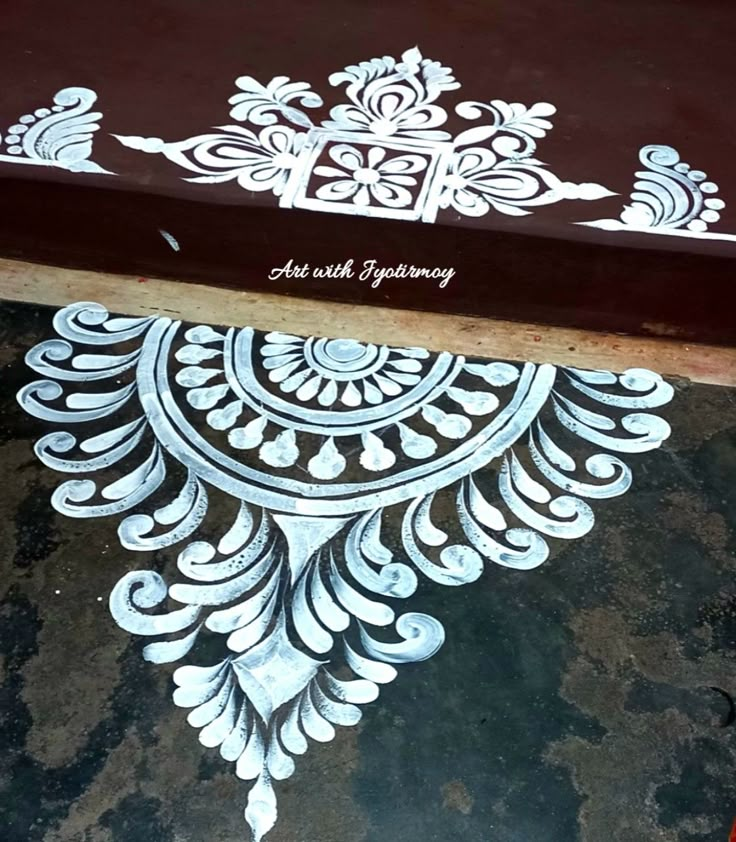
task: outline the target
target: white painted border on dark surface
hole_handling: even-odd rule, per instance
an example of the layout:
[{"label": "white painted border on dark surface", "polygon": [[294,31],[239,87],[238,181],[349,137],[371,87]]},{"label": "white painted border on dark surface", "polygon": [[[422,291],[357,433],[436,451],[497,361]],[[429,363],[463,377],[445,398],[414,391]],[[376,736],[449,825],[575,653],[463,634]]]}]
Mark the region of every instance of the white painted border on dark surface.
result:
[{"label": "white painted border on dark surface", "polygon": [[[305,752],[308,738],[328,742],[336,725],[352,726],[401,663],[431,658],[446,636],[440,620],[414,612],[396,613],[397,601],[411,598],[421,575],[442,586],[461,586],[479,579],[487,562],[527,571],[546,561],[550,541],[575,540],[593,529],[593,503],[625,493],[632,481],[631,469],[615,454],[636,454],[658,447],[670,432],[667,423],[649,411],[669,402],[673,390],[660,376],[639,368],[621,374],[449,357],[438,380],[433,358],[420,348],[381,348],[360,342],[218,329],[203,325],[186,330],[166,317],[111,318],[101,306],[85,302],[59,310],[53,322],[58,336],[29,350],[26,362],[44,378],[21,389],[18,399],[25,410],[57,427],[36,443],[36,453],[48,467],[73,475],[51,497],[56,510],[71,517],[121,516],[120,543],[133,552],[184,545],[176,558],[180,579],[168,585],[157,572],[142,570],[124,574],[110,597],[111,613],[124,630],[151,638],[143,657],[157,663],[186,659],[204,627],[223,636],[222,660],[209,666],[184,665],[175,672],[175,704],[190,708],[189,722],[200,731],[200,741],[234,763],[237,776],[253,782],[245,814],[255,840],[261,840],[278,819],[274,783],[295,772],[294,756]],[[216,543],[197,536],[217,492],[239,501],[238,515]],[[454,493],[461,540],[456,544],[432,522],[432,499],[441,491]],[[400,501],[406,502],[398,547],[387,547],[381,539],[382,519]],[[306,480],[295,481],[290,471],[316,435],[317,453],[305,467]],[[207,427],[228,435],[229,445],[219,451],[208,438]],[[185,467],[186,479],[179,487],[170,478],[173,462]],[[146,501],[164,489],[170,501],[151,511]],[[321,508],[316,492],[341,501],[330,510]],[[332,669],[347,664],[355,677],[337,680]],[[132,459],[139,465],[120,477],[114,466]],[[364,480],[336,486],[346,469]],[[317,421],[310,399],[327,394]],[[390,627],[395,630],[395,643],[373,630]],[[488,496],[488,478],[496,481],[497,497]],[[195,428],[186,418],[183,409],[201,420]],[[577,440],[575,460],[564,442]],[[185,391],[175,398],[172,381]],[[374,426],[383,413],[385,428]]]}]

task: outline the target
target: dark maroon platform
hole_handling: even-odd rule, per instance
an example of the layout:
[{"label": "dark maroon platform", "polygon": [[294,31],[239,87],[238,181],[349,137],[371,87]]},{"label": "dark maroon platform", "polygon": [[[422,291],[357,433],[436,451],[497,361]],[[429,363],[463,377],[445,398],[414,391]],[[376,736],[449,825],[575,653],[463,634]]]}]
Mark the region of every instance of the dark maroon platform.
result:
[{"label": "dark maroon platform", "polygon": [[[0,162],[0,253],[5,256],[69,266],[196,280],[224,286],[354,302],[535,321],[736,344],[734,241],[586,228],[573,222],[619,217],[633,187],[641,148],[649,144],[672,145],[694,169],[705,169],[725,204],[713,233],[736,234],[736,170],[733,152],[736,112],[732,105],[732,47],[736,33],[736,13],[728,2],[623,3],[618,0],[576,0],[449,4],[434,2],[268,2],[164,0],[142,4],[37,1],[10,6],[2,20],[0,135],[23,114],[51,103],[55,92],[72,85],[94,89],[102,116],[90,159],[117,176]],[[309,114],[316,124],[345,99],[345,86],[330,86],[329,74],[376,56],[397,57],[417,43],[423,55],[450,67],[462,88],[444,92],[438,102],[448,111],[447,130],[454,136],[469,126],[453,113],[461,101],[552,102],[558,109],[534,156],[563,182],[596,182],[619,194],[592,201],[573,199],[537,207],[527,216],[509,216],[494,210],[477,218],[441,209],[434,224],[281,208],[273,193],[248,191],[236,183],[194,184],[181,180],[194,175],[161,156],[124,146],[111,135],[158,137],[174,142],[233,124],[228,101],[238,76],[251,75],[264,84],[279,74],[310,83],[325,103]],[[376,259],[380,265],[454,266],[456,274],[445,290],[428,280],[386,280],[376,290],[356,278],[268,280],[269,271],[291,259],[317,267],[348,260]],[[160,234],[161,229],[176,237],[178,252]]]}]

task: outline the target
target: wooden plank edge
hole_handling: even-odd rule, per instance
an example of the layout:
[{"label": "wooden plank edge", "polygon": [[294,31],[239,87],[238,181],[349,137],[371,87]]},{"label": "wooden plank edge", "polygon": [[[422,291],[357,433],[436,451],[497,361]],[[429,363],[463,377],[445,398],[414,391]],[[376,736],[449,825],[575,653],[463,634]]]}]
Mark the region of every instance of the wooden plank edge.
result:
[{"label": "wooden plank edge", "polygon": [[0,258],[0,299],[59,307],[80,300],[97,301],[113,312],[128,315],[160,314],[187,321],[240,326],[305,335],[345,336],[379,344],[426,347],[431,350],[489,358],[551,363],[582,368],[621,371],[633,367],[646,367],[666,376],[684,378],[704,384],[736,386],[736,349],[660,338],[644,338],[543,325],[313,300],[288,296],[223,289],[199,284],[58,268]]}]

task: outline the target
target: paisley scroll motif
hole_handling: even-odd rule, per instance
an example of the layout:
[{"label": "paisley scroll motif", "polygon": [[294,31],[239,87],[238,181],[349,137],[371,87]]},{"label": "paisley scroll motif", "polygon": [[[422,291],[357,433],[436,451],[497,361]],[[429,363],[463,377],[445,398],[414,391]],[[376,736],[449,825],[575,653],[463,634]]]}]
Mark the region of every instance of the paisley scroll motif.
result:
[{"label": "paisley scroll motif", "polygon": [[[578,539],[594,527],[594,506],[629,489],[632,472],[619,455],[643,453],[659,446],[669,433],[668,424],[652,412],[672,399],[672,387],[643,368],[616,373],[494,361],[470,361],[462,356],[359,342],[200,325],[187,329],[167,318],[111,318],[101,305],[81,302],[61,310],[53,320],[57,336],[28,351],[27,363],[43,378],[24,387],[18,397],[23,409],[59,428],[38,440],[34,451],[47,466],[71,476],[52,495],[54,509],[71,517],[118,516],[120,544],[132,552],[176,547],[176,571],[166,576],[148,569],[124,574],[109,597],[112,616],[124,630],[144,638],[143,658],[155,663],[185,661],[174,673],[174,703],[185,708],[202,744],[233,763],[236,776],[251,782],[245,813],[254,840],[261,840],[277,821],[276,783],[292,775],[310,740],[330,741],[337,726],[353,726],[402,664],[429,659],[442,645],[446,634],[439,619],[403,608],[423,579],[453,588],[477,581],[491,564],[528,571],[546,561],[552,541]],[[453,539],[432,519],[438,496],[452,503],[459,523]],[[390,548],[382,536],[396,514],[401,546]],[[413,132],[437,119],[431,108],[404,124]],[[197,655],[204,639],[208,656]]]},{"label": "paisley scroll motif", "polygon": [[536,139],[543,138],[552,125],[548,118],[556,112],[548,102],[527,106],[493,99],[490,103],[462,102],[454,109],[463,120],[485,119],[485,124],[462,131],[455,138],[444,128],[448,113],[437,101],[443,93],[461,88],[451,69],[424,57],[416,47],[405,51],[398,62],[389,56],[363,61],[329,77],[331,86],[344,86],[348,102],[331,107],[330,118],[315,125],[305,109],[319,108],[324,101],[305,83],[278,76],[265,85],[248,76],[235,80],[241,92],[230,97],[231,119],[265,127],[257,132],[237,125],[220,126],[213,132],[170,143],[159,138],[115,135],[119,141],[130,148],[160,154],[196,175],[185,180],[200,183],[235,181],[246,190],[269,191],[280,198],[280,205],[331,212],[434,222],[440,209],[449,209],[461,215],[480,216],[492,210],[509,215],[528,215],[534,208],[567,199],[593,200],[615,194],[598,184],[563,182],[534,157]]},{"label": "paisley scroll motif", "polygon": [[69,171],[102,174],[113,174],[91,161],[93,135],[100,127],[98,122],[102,116],[101,112],[89,111],[98,97],[94,91],[81,87],[67,87],[56,93],[51,107],[42,107],[23,115],[6,130],[4,138],[0,136],[0,162],[46,166],[65,169]]},{"label": "paisley scroll motif", "polygon": [[646,169],[637,173],[630,204],[624,207],[618,220],[602,219],[579,224],[611,231],[628,231],[715,240],[736,241],[736,235],[709,231],[708,226],[720,221],[720,213],[725,207],[725,202],[716,196],[719,187],[708,178],[705,172],[691,168],[689,164],[681,161],[679,154],[673,147],[660,145],[648,145],[641,149],[639,159]]}]

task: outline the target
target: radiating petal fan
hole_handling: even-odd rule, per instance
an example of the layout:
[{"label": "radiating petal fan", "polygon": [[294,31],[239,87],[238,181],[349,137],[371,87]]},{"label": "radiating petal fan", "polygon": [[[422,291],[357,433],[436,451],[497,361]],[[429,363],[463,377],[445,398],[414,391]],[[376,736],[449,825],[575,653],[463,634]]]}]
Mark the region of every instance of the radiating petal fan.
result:
[{"label": "radiating petal fan", "polygon": [[[242,780],[253,781],[245,814],[257,842],[278,819],[274,783],[291,775],[309,740],[330,741],[337,726],[353,726],[384,684],[396,678],[398,664],[426,660],[440,648],[446,635],[439,619],[400,608],[415,593],[420,575],[439,585],[461,586],[478,580],[487,562],[527,571],[546,561],[550,541],[580,538],[594,526],[593,503],[624,493],[631,484],[631,470],[614,453],[641,453],[659,446],[669,433],[667,422],[648,412],[669,402],[673,389],[656,374],[637,368],[623,374],[501,362],[467,362],[464,357],[341,339],[307,338],[242,329],[185,328],[167,318],[112,318],[97,304],[79,303],[60,311],[53,322],[59,336],[29,351],[26,362],[45,378],[21,389],[18,400],[29,413],[61,428],[39,439],[36,455],[51,468],[80,476],[60,485],[51,501],[58,511],[73,517],[120,515],[120,543],[132,552],[178,546],[177,572],[166,581],[159,573],[145,569],[124,574],[109,597],[112,615],[123,629],[148,639],[142,655],[155,664],[195,656],[202,630],[221,637],[218,660],[182,666],[175,673],[174,703],[186,708],[204,746],[218,749]],[[453,539],[433,521],[432,508],[438,494],[447,494],[456,506],[458,527]],[[380,534],[393,509],[399,509],[401,548],[386,547]]]}]

